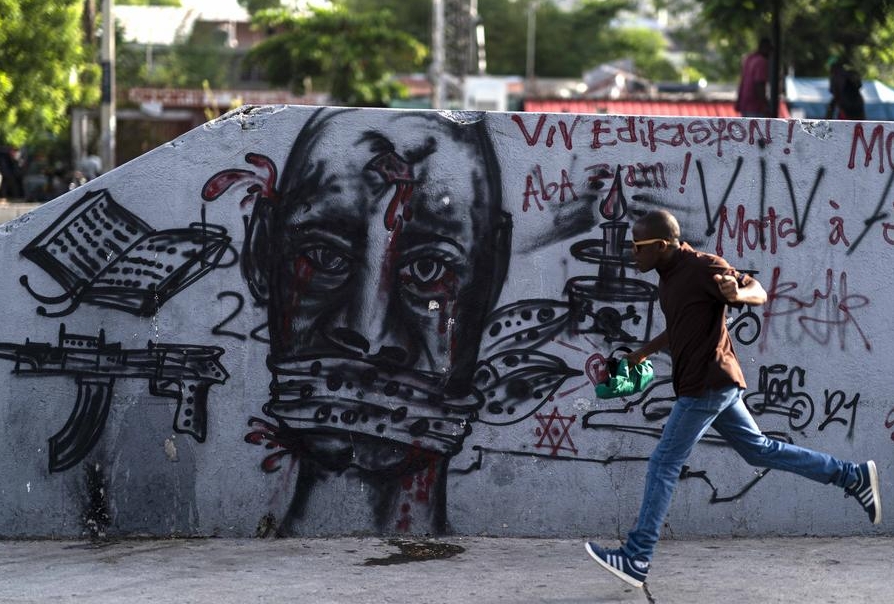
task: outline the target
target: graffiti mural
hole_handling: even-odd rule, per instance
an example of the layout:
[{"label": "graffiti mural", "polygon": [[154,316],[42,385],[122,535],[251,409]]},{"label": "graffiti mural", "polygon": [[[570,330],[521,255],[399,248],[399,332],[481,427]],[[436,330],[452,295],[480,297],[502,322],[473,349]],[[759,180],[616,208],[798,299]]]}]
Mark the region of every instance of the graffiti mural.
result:
[{"label": "graffiti mural", "polygon": [[[405,111],[298,107],[245,107],[208,124],[34,213],[0,227],[9,307],[0,344],[3,442],[2,475],[12,477],[0,518],[0,535],[95,534],[99,509],[103,533],[263,535],[488,533],[513,535],[617,532],[641,494],[645,465],[675,400],[668,354],[654,355],[655,379],[643,393],[600,401],[593,392],[614,356],[650,340],[664,330],[654,275],[638,274],[632,259],[631,224],[650,209],[668,208],[680,219],[684,238],[761,280],[770,300],[761,308],[728,309],[727,323],[748,381],[745,401],[767,436],[858,457],[890,458],[892,414],[882,364],[891,347],[883,301],[891,293],[885,269],[893,256],[890,128],[884,124],[550,114]],[[779,514],[779,530],[844,534],[861,521],[846,510],[809,508],[811,497],[798,498],[802,513],[791,514],[768,470],[750,467],[710,431],[689,460],[669,523],[677,535],[715,533],[714,517]],[[59,508],[57,493],[87,493],[42,520],[26,521],[24,511],[37,504]]]}]

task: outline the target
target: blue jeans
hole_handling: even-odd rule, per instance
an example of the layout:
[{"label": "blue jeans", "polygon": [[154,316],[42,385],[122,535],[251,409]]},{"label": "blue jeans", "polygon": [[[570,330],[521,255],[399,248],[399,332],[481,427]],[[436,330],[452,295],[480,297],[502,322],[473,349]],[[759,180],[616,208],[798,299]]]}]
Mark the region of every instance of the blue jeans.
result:
[{"label": "blue jeans", "polygon": [[632,558],[650,561],[683,466],[698,441],[711,426],[751,465],[788,471],[825,484],[833,483],[843,488],[856,480],[856,464],[841,461],[825,454],[771,439],[762,434],[741,398],[742,390],[734,386],[725,389],[709,391],[700,397],[679,396],[665,425],[659,442],[649,460],[644,496],[636,526],[629,534],[622,550]]}]

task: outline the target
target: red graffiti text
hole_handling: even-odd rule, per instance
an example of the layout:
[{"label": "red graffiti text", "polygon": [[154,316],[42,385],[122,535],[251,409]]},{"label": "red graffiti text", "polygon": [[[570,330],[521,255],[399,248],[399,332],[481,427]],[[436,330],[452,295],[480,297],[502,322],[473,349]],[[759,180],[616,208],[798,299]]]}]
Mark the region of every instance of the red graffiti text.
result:
[{"label": "red graffiti text", "polygon": [[592,188],[600,190],[605,187],[604,181],[612,181],[615,177],[616,169],[621,172],[625,187],[635,188],[668,189],[668,184],[665,174],[665,167],[662,162],[652,164],[646,164],[640,163],[615,166],[604,163],[588,166],[584,169],[592,174],[587,178]]},{"label": "red graffiti text", "polygon": [[684,123],[677,123],[632,116],[627,118],[625,126],[613,128],[608,125],[610,121],[598,119],[593,122],[591,148],[596,149],[621,144],[638,144],[654,152],[660,146],[680,147],[703,146],[714,147],[718,157],[723,157],[723,145],[727,140],[735,143],[760,144],[772,143],[770,120],[730,120],[726,119],[696,120]]},{"label": "red graffiti text", "polygon": [[559,181],[545,180],[541,166],[537,164],[532,172],[526,175],[524,198],[522,209],[525,212],[529,211],[532,199],[539,210],[545,209],[541,202],[547,202],[558,196],[558,201],[563,203],[567,200],[578,201],[578,196],[566,170],[561,170]]},{"label": "red graffiti text", "polygon": [[871,344],[858,322],[854,312],[869,305],[870,301],[868,297],[858,294],[849,294],[847,273],[842,271],[836,281],[833,269],[827,269],[823,289],[813,289],[812,293],[805,295],[794,295],[800,286],[796,281],[782,281],[780,266],[773,270],[767,301],[763,310],[764,326],[762,331],[760,349],[765,351],[767,338],[775,318],[784,316],[792,318],[804,334],[821,345],[829,345],[833,338],[837,338],[841,350],[845,350],[847,337],[851,331],[855,331],[865,350],[871,350]]},{"label": "red graffiti text", "polygon": [[738,257],[742,257],[745,248],[752,251],[759,249],[775,255],[781,242],[790,247],[794,247],[800,244],[794,222],[791,218],[781,218],[772,206],[768,208],[766,216],[754,218],[746,218],[744,205],[739,205],[735,212],[735,217],[731,222],[728,209],[725,205],[719,209],[719,227],[715,247],[716,254],[722,256],[724,252],[724,239],[735,242]]},{"label": "red graffiti text", "polygon": [[855,169],[858,150],[862,150],[863,167],[869,167],[873,162],[875,153],[877,152],[877,165],[879,173],[884,173],[886,166],[894,171],[894,156],[892,156],[892,147],[894,147],[894,131],[887,132],[883,124],[876,125],[871,131],[870,137],[867,142],[863,124],[859,123],[855,125],[848,167],[850,169]]}]

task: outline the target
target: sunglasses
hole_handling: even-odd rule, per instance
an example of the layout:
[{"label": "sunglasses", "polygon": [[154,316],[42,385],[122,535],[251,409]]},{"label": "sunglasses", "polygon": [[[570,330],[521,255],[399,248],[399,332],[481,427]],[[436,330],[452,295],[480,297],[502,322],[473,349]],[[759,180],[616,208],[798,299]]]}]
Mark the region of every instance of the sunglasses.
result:
[{"label": "sunglasses", "polygon": [[654,239],[636,240],[632,240],[632,246],[634,253],[638,252],[640,248],[644,246],[649,245],[660,242],[668,243],[667,239],[659,238],[652,238]]}]

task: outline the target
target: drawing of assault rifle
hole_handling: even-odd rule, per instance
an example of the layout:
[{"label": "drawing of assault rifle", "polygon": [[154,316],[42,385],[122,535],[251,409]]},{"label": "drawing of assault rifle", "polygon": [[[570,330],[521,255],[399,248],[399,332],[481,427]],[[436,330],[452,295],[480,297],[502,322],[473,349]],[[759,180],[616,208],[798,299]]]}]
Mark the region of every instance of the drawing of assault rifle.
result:
[{"label": "drawing of assault rifle", "polygon": [[208,391],[212,384],[223,384],[229,376],[219,360],[224,351],[221,347],[148,342],[144,349],[123,349],[120,343],[106,343],[103,329],[97,337],[66,334],[63,323],[60,327],[58,346],[27,341],[23,344],[0,343],[0,358],[15,362],[12,373],[20,375],[47,376],[73,376],[79,388],[75,405],[64,427],[49,439],[49,471],[56,472],[71,468],[88,454],[101,436],[109,412],[114,382],[119,378],[142,378],[148,380],[151,395],[176,399],[177,403],[173,425],[173,431],[191,436],[198,442],[204,442],[206,436]]}]

